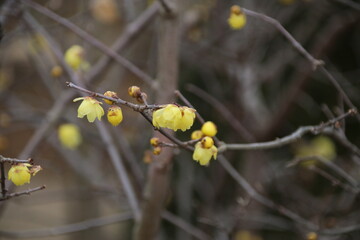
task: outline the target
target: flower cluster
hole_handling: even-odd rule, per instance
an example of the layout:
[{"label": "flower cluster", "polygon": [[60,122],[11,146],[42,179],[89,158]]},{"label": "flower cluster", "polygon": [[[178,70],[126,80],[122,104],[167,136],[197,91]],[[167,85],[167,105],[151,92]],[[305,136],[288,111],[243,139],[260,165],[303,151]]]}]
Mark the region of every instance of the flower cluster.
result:
[{"label": "flower cluster", "polygon": [[212,157],[216,160],[218,150],[217,149],[212,138],[213,137],[217,134],[217,129],[216,125],[212,122],[211,121],[207,121],[202,125],[201,130],[197,130],[193,132],[191,136],[192,140],[200,140],[200,141],[196,143],[194,152],[193,153],[193,159],[196,161],[205,166],[208,165]]},{"label": "flower cluster", "polygon": [[180,129],[183,131],[185,131],[191,127],[193,125],[195,117],[195,109],[190,108],[186,107],[180,107],[174,104],[169,104],[165,105],[161,108],[157,110],[153,111],[153,118],[152,122],[155,127],[160,128],[160,127],[172,129],[172,130],[176,131]]},{"label": "flower cluster", "polygon": [[228,19],[228,22],[231,28],[236,30],[241,29],[245,26],[246,22],[246,16],[239,6],[235,5],[231,7],[230,11],[230,15]]},{"label": "flower cluster", "polygon": [[38,165],[35,165],[35,166],[28,163],[22,163],[14,165],[10,168],[10,169],[8,173],[8,179],[12,181],[15,185],[19,186],[24,184],[26,183],[30,183],[31,176],[35,176],[37,172],[38,172],[43,169]]},{"label": "flower cluster", "polygon": [[212,157],[215,159],[216,159],[217,155],[217,148],[214,144],[214,142],[212,138],[207,136],[203,138],[202,139],[200,142],[196,143],[194,152],[193,153],[193,159],[198,162],[201,164],[199,165],[207,166],[209,163]]}]

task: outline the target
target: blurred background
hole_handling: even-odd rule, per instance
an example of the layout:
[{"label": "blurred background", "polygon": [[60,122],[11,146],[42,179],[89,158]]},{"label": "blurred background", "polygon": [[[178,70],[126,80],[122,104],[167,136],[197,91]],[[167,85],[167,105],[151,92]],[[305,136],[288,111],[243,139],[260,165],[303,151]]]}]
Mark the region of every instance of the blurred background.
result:
[{"label": "blurred background", "polygon": [[[79,92],[66,86],[65,81],[72,81],[56,55],[56,51],[63,53],[73,45],[83,46],[88,64],[77,76],[93,91],[103,93],[108,90],[115,91],[121,99],[135,102],[127,94],[128,86],[137,85],[147,94],[149,103],[163,104],[168,102],[157,102],[160,87],[146,82],[68,29],[20,1],[0,1],[3,36],[0,45],[0,155],[22,159],[33,158],[43,169],[26,185],[10,189],[17,192],[46,184],[46,189],[32,194],[0,202],[0,239],[26,238],[36,239],[133,239],[134,223],[130,205],[108,151],[108,144],[95,125],[77,117],[78,102],[73,104],[72,99],[82,96]],[[348,0],[248,0],[230,1],[200,0],[177,1],[176,37],[179,44],[177,61],[179,67],[176,86],[206,120],[213,121],[218,127],[218,138],[227,143],[243,143],[268,141],[291,134],[300,126],[317,125],[343,113],[349,109],[341,95],[322,72],[317,70],[284,38],[274,26],[257,18],[248,16],[244,29],[232,30],[228,24],[230,8],[233,4],[276,18],[316,59],[321,59],[356,107],[360,105],[360,2]],[[355,116],[341,122],[341,133],[345,133],[348,142],[332,133],[316,136],[307,133],[300,141],[275,149],[252,151],[228,151],[224,154],[234,168],[263,196],[325,229],[355,226],[360,223],[358,191],[358,182],[360,178],[359,122]],[[360,239],[360,231],[355,227],[345,231],[328,234],[314,234],[297,222],[255,201],[224,169],[217,161],[212,160],[208,167],[204,167],[192,160],[192,153],[175,148],[164,209],[173,217],[164,217],[158,232],[158,239],[232,239],[236,240],[297,239]],[[117,43],[117,52],[155,80],[159,71],[158,56],[161,50],[170,53],[175,50],[158,44],[164,10],[156,0],[94,0],[88,1],[44,0],[36,2],[73,23],[109,47]],[[139,114],[123,106],[124,121],[115,128],[104,121],[104,127],[110,136],[141,205],[150,165],[154,161],[149,140],[154,134],[153,127]],[[320,155],[336,165],[356,182],[352,185],[324,165],[313,162],[289,168],[287,164],[297,156]],[[71,136],[75,143],[68,145],[59,138],[59,129],[66,124],[72,124]],[[176,137],[184,141],[189,140],[192,131],[201,128],[200,122],[196,122],[190,131],[176,133]],[[200,232],[197,236],[174,222],[179,219]],[[169,94],[173,90],[161,88]]]}]

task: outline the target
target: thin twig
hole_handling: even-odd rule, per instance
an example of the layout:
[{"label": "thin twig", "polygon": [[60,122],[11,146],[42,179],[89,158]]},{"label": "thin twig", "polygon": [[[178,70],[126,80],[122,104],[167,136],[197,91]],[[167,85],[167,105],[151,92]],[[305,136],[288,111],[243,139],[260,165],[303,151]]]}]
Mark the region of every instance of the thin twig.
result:
[{"label": "thin twig", "polygon": [[221,154],[218,157],[219,162],[234,180],[248,193],[251,198],[252,198],[256,201],[272,209],[276,210],[294,221],[304,226],[310,230],[316,231],[318,228],[318,226],[307,220],[303,218],[297,214],[286,208],[282,206],[275,204],[274,202],[267,198],[259,194],[246,180],[246,179],[241,176],[236,169],[232,167],[232,166],[225,157]]},{"label": "thin twig", "polygon": [[[330,81],[335,87],[344,99],[344,100],[349,107],[353,109],[357,109],[353,103],[351,101],[345,92],[341,87],[336,80],[328,71],[323,65],[326,64],[321,60],[315,59],[289,32],[283,27],[279,21],[264,14],[263,14],[246,9],[242,8],[243,10],[247,15],[255,17],[269,23],[275,27],[294,47],[294,48],[302,54],[312,65],[312,66],[315,71],[318,67],[321,71]],[[360,119],[360,116],[357,116],[357,119]]]},{"label": "thin twig", "polygon": [[255,17],[269,23],[279,30],[279,32],[292,44],[295,49],[301,53],[304,57],[310,61],[314,70],[319,66],[323,65],[325,63],[321,60],[315,59],[308,51],[304,49],[300,43],[285,29],[278,20],[275,19],[264,14],[253,11],[243,8],[242,9],[245,13],[245,14],[250,16]]},{"label": "thin twig", "polygon": [[5,157],[1,155],[0,156],[0,163],[5,163],[5,162],[13,164],[14,163],[28,163],[32,161],[32,159],[30,158],[26,160],[22,160],[15,158],[11,158]]},{"label": "thin twig", "polygon": [[124,221],[131,220],[133,217],[132,213],[128,212],[125,213],[117,214],[110,216],[103,217],[91,219],[71,224],[53,227],[50,228],[36,229],[17,231],[0,231],[0,235],[5,237],[14,238],[35,238],[55,236],[78,232],[86,230],[93,228],[100,227]]},{"label": "thin twig", "polygon": [[294,132],[287,136],[277,139],[273,141],[255,143],[243,144],[229,144],[225,143],[220,146],[218,150],[221,152],[228,150],[252,150],[267,149],[280,147],[298,140],[304,135],[308,133],[318,134],[323,131],[328,127],[334,125],[339,121],[349,116],[357,114],[356,110],[350,109],[349,111],[335,118],[328,121],[328,122],[313,126],[304,126],[299,128]]},{"label": "thin twig", "polygon": [[196,228],[192,225],[188,223],[182,219],[175,215],[167,211],[163,211],[161,215],[163,219],[167,220],[168,221],[198,239],[205,240],[207,240],[212,239],[208,235],[199,229]]},{"label": "thin twig", "polygon": [[7,200],[11,198],[20,196],[25,195],[29,195],[34,192],[45,189],[47,187],[44,185],[39,187],[38,187],[26,190],[26,191],[12,193],[8,194],[4,197],[0,198],[0,202],[1,201]]},{"label": "thin twig", "polygon": [[248,142],[256,140],[255,139],[255,138],[243,125],[231,112],[227,107],[218,100],[206,92],[192,84],[188,84],[186,87],[186,90],[194,94],[202,99],[206,101],[220,113],[224,120],[226,120],[229,124],[231,126]]},{"label": "thin twig", "polygon": [[109,56],[122,65],[136,76],[141,79],[151,87],[154,87],[154,82],[152,78],[129,61],[120,55],[115,52],[110,48],[98,40],[94,37],[66,19],[58,15],[37,3],[30,0],[20,0],[24,3],[29,6],[33,9],[42,14],[48,17],[67,28],[73,32],[93,46],[97,48]]},{"label": "thin twig", "polygon": [[327,159],[323,157],[318,155],[313,155],[315,156],[308,156],[304,157],[296,158],[292,161],[287,164],[287,167],[291,167],[297,165],[302,162],[305,162],[310,160],[315,161],[313,160],[318,161],[325,165],[327,167],[332,170],[341,177],[345,179],[352,187],[358,190],[358,182],[352,177],[339,167],[332,162]]},{"label": "thin twig", "polygon": [[359,191],[359,189],[357,189],[342,182],[333,176],[331,174],[316,166],[309,166],[309,169],[317,173],[326,179],[330,181],[333,185],[342,187],[342,188],[355,194],[357,194]]}]

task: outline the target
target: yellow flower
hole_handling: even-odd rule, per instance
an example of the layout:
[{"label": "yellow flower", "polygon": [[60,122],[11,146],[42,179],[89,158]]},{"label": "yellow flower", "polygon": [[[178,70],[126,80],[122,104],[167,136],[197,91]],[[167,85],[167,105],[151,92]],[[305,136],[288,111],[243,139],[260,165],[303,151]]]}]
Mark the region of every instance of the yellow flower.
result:
[{"label": "yellow flower", "polygon": [[100,104],[102,104],[100,102],[93,98],[88,96],[89,97],[82,97],[74,99],[73,102],[80,101],[78,100],[83,100],[78,109],[78,118],[82,118],[86,115],[89,122],[94,122],[97,117],[99,121],[104,114],[104,111]]},{"label": "yellow flower", "polygon": [[29,167],[32,165],[26,163],[22,163],[24,164],[13,165],[10,169],[8,173],[8,179],[12,181],[15,185],[19,186],[24,184],[26,183],[30,183],[31,174],[28,168]]},{"label": "yellow flower", "polygon": [[[104,97],[105,96],[113,98],[118,99],[118,97],[116,93],[112,91],[107,91],[104,93]],[[110,104],[108,105],[112,105],[116,103],[115,102],[107,99],[103,99],[105,103]]]},{"label": "yellow flower", "polygon": [[238,6],[235,5],[231,7],[231,11],[229,19],[228,17],[228,22],[231,28],[236,30],[244,27],[246,23],[246,16],[243,12],[239,6]]},{"label": "yellow flower", "polygon": [[89,67],[89,63],[85,60],[85,51],[82,46],[76,45],[74,45],[68,49],[65,53],[65,54],[64,58],[66,63],[74,70],[80,70],[78,69],[85,70]]},{"label": "yellow flower", "polygon": [[115,126],[119,125],[122,121],[123,120],[123,116],[121,108],[118,106],[113,106],[108,109],[107,118],[110,123],[114,126]]},{"label": "yellow flower", "polygon": [[69,124],[62,124],[58,129],[58,136],[61,143],[64,147],[71,149],[75,149],[80,145],[82,141],[82,137],[79,129],[76,125],[68,123]]},{"label": "yellow flower", "polygon": [[208,122],[205,122],[202,126],[201,130],[204,135],[212,137],[216,135],[217,133],[217,129],[216,125],[212,122],[210,121],[206,121]]},{"label": "yellow flower", "polygon": [[196,143],[194,152],[193,153],[193,159],[198,162],[202,165],[204,166],[208,165],[212,157],[215,159],[216,159],[217,155],[217,147],[214,145],[209,148],[205,148],[201,142],[197,142],[199,143]]},{"label": "yellow flower", "polygon": [[190,128],[193,124],[195,117],[195,109],[190,108],[186,107],[179,107],[173,104],[167,104],[162,108],[154,111],[153,114],[153,125],[158,128],[161,127],[168,128],[173,130],[176,131],[180,129],[184,131]]},{"label": "yellow flower", "polygon": [[193,140],[197,140],[202,138],[203,136],[203,132],[200,130],[195,130],[197,131],[193,131],[191,135],[191,139]]}]

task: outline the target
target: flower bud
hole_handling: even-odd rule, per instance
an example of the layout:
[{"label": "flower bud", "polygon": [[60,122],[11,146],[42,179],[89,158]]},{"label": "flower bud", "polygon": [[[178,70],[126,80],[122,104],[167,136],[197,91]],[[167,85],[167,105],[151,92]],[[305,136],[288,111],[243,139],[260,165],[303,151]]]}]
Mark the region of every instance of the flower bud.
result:
[{"label": "flower bud", "polygon": [[191,139],[193,140],[197,140],[202,138],[203,136],[203,132],[200,130],[195,130],[197,131],[193,131],[191,135]]},{"label": "flower bud", "polygon": [[206,149],[207,149],[211,148],[214,144],[214,142],[212,138],[207,136],[205,137],[201,140],[202,147]]},{"label": "flower bud", "polygon": [[116,106],[113,106],[108,109],[107,118],[110,123],[114,126],[116,126],[120,124],[122,122],[123,118],[122,111],[120,107],[115,105]]},{"label": "flower bud", "polygon": [[[112,91],[106,91],[104,94],[104,96],[114,98],[114,99],[118,99],[118,97],[116,93]],[[110,104],[108,105],[112,105],[116,103],[115,102],[107,99],[103,99],[105,103]]]},{"label": "flower bud", "polygon": [[158,146],[160,142],[159,138],[154,137],[150,139],[150,143],[153,147],[157,147]]},{"label": "flower bud", "polygon": [[161,147],[155,147],[153,150],[153,154],[155,155],[159,155],[161,153],[162,149]]},{"label": "flower bud", "polygon": [[128,93],[131,97],[136,98],[142,97],[141,96],[141,91],[139,87],[135,86],[132,86],[128,88]]},{"label": "flower bud", "polygon": [[217,133],[217,129],[216,125],[212,122],[210,121],[206,121],[208,122],[205,122],[202,126],[201,130],[204,135],[212,137],[216,135]]}]

